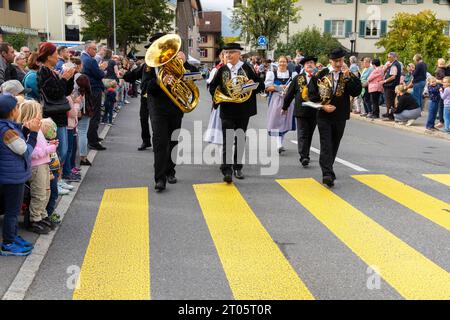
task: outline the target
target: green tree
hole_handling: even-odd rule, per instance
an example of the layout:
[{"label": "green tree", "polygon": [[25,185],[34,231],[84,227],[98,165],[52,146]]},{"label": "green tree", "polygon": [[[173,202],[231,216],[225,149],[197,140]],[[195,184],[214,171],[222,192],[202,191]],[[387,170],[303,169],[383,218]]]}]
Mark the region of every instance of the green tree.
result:
[{"label": "green tree", "polygon": [[376,44],[379,48],[384,47],[386,53],[391,52],[395,52],[399,55],[399,60],[405,64],[412,62],[413,56],[418,53],[422,55],[425,62],[430,68],[436,65],[437,58],[446,57],[450,48],[450,38],[442,33],[447,22],[442,20],[437,19],[435,13],[429,10],[425,10],[417,14],[401,13],[396,14],[389,25],[389,32],[384,35]]},{"label": "green tree", "polygon": [[298,0],[248,0],[246,5],[241,4],[236,7],[233,13],[232,24],[233,30],[241,30],[241,38],[256,46],[258,37],[262,35],[267,36],[269,43],[269,51],[274,46],[282,32],[287,28],[290,22],[297,22],[299,18],[299,12],[301,9],[295,5]]},{"label": "green tree", "polygon": [[7,42],[12,45],[15,50],[18,51],[19,51],[21,47],[26,46],[27,46],[28,40],[28,38],[25,33],[21,32],[23,33],[13,34],[8,34],[3,36],[4,41]]},{"label": "green tree", "polygon": [[[173,21],[174,15],[169,9],[166,0],[120,0],[116,2],[116,19],[117,41],[118,45],[121,50],[127,51],[128,47],[140,43],[145,42],[152,33],[159,31],[169,31],[171,22]],[[83,40],[99,40],[106,39],[109,47],[113,48],[113,0],[80,0],[81,10],[88,26],[82,30]]]},{"label": "green tree", "polygon": [[295,56],[295,51],[298,49],[303,51],[304,55],[312,55],[318,57],[320,63],[327,65],[329,61],[328,54],[332,49],[342,46],[338,40],[332,37],[332,35],[328,33],[322,33],[318,28],[314,27],[310,28],[309,27],[304,30],[293,35],[290,39],[289,44],[278,43],[275,53],[276,56],[283,55],[288,55]]}]

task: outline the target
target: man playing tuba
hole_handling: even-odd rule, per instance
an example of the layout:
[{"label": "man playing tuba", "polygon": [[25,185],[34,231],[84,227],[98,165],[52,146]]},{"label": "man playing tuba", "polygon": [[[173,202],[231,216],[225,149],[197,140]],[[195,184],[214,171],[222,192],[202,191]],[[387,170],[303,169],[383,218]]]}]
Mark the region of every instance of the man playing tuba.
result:
[{"label": "man playing tuba", "polygon": [[[227,64],[221,67],[217,72],[209,87],[211,93],[215,104],[220,104],[220,115],[222,122],[223,146],[223,156],[221,170],[225,182],[231,183],[233,172],[237,179],[244,179],[242,159],[245,148],[245,133],[247,129],[250,117],[257,115],[257,103],[256,94],[264,90],[264,81],[258,77],[250,66],[241,61],[241,46],[236,43],[230,43],[224,47]],[[252,92],[241,93],[242,86],[253,83],[259,84]],[[229,159],[232,153],[233,141],[235,146],[234,155],[233,159]],[[236,134],[236,130],[240,130],[241,135]]]}]

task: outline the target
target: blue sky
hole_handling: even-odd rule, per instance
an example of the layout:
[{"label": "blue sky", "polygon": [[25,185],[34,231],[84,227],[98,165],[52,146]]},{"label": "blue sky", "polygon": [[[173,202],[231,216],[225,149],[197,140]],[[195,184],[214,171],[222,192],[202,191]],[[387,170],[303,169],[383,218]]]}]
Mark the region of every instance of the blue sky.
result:
[{"label": "blue sky", "polygon": [[203,9],[207,10],[222,11],[222,13],[230,17],[231,17],[232,13],[227,9],[232,9],[233,7],[233,0],[201,0],[202,5]]}]

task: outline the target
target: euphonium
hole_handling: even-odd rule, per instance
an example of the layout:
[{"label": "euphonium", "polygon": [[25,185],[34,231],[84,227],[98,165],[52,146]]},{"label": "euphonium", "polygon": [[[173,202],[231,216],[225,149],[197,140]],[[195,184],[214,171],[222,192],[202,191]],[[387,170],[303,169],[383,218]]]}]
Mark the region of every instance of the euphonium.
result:
[{"label": "euphonium", "polygon": [[[184,80],[184,75],[186,71],[183,65],[183,61],[177,57],[178,53],[181,48],[181,38],[175,34],[168,34],[153,42],[147,51],[145,61],[148,66],[161,69],[157,75],[160,87],[182,112],[188,113],[194,110],[197,106],[199,102],[199,90],[192,80]],[[171,76],[172,80],[168,84],[164,84],[163,79],[167,76]]]},{"label": "euphonium", "polygon": [[215,104],[226,103],[243,103],[247,101],[252,96],[252,91],[242,93],[242,86],[248,82],[248,78],[242,75],[238,75],[237,77],[228,80],[225,84],[225,86],[227,93],[220,92],[220,87],[216,88],[213,100]]}]

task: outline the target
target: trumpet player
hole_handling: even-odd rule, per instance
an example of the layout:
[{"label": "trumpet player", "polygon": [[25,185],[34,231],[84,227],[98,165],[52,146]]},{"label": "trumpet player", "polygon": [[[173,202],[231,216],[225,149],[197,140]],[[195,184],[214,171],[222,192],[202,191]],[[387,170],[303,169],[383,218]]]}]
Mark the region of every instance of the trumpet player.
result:
[{"label": "trumpet player", "polygon": [[[225,95],[229,94],[232,89],[229,84],[235,79],[244,79],[247,84],[257,83],[259,84],[247,99],[239,99],[235,101],[226,98],[226,102],[220,102],[220,117],[222,121],[223,149],[221,171],[224,176],[225,183],[231,183],[233,179],[233,172],[237,179],[244,179],[245,177],[242,171],[243,167],[242,161],[245,145],[245,137],[236,133],[237,129],[241,133],[245,133],[247,129],[250,117],[257,115],[257,103],[256,94],[264,90],[264,84],[263,80],[259,78],[251,67],[241,61],[241,50],[244,50],[238,43],[229,43],[224,47],[227,64],[221,67],[217,72],[209,87],[210,92],[214,98],[217,89]],[[227,155],[231,158],[231,152],[234,140],[235,147],[233,159],[229,159]],[[227,131],[235,133],[227,135]]]},{"label": "trumpet player", "polygon": [[333,167],[338,151],[340,143],[345,131],[346,121],[350,119],[350,112],[351,108],[350,101],[350,97],[356,97],[360,95],[362,91],[362,85],[360,80],[355,75],[351,73],[344,61],[346,53],[342,48],[338,48],[331,51],[329,55],[329,59],[331,66],[330,68],[325,68],[316,75],[318,79],[322,79],[323,77],[327,77],[332,86],[332,93],[325,105],[318,111],[317,124],[320,135],[320,164],[323,175],[323,183],[333,188],[336,177]]},{"label": "trumpet player", "polygon": [[288,88],[282,109],[282,114],[285,115],[289,112],[291,102],[295,99],[294,115],[297,121],[297,128],[298,150],[300,157],[300,161],[303,167],[307,167],[310,162],[310,151],[313,135],[317,125],[317,109],[303,105],[304,101],[320,102],[321,99],[317,90],[317,79],[313,75],[317,58],[310,56],[302,59],[300,63],[304,66],[303,72],[294,78],[290,87]]}]

